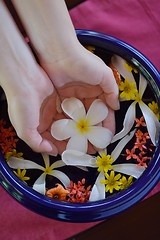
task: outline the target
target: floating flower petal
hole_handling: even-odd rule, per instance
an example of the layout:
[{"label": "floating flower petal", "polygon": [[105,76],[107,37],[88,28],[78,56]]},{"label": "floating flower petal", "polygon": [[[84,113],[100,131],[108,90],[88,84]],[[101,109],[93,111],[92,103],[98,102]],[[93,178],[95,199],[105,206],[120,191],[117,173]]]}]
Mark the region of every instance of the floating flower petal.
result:
[{"label": "floating flower petal", "polygon": [[147,129],[152,142],[155,146],[158,144],[159,137],[160,131],[160,124],[157,118],[150,108],[145,104],[141,101],[140,100],[139,105],[145,119]]},{"label": "floating flower petal", "polygon": [[123,128],[119,133],[115,134],[111,142],[113,143],[114,142],[124,137],[131,129],[133,127],[134,121],[136,114],[135,110],[136,102],[134,101],[129,107],[126,113],[123,124]]},{"label": "floating flower petal", "polygon": [[81,118],[85,118],[86,114],[86,111],[82,102],[78,99],[71,97],[73,98],[68,98],[64,99],[64,101],[62,103],[62,108],[65,113],[72,119],[76,121],[78,121],[80,117]]},{"label": "floating flower petal", "polygon": [[104,181],[105,179],[104,173],[101,171],[99,174],[93,187],[90,195],[89,201],[96,201],[100,200],[105,199],[105,185],[100,183],[102,182],[100,181]]},{"label": "floating flower petal", "polygon": [[144,172],[145,168],[143,167],[137,167],[137,165],[135,164],[125,163],[127,164],[122,163],[124,164],[117,164],[113,165],[114,171],[122,173],[130,176],[130,175],[137,179],[137,177],[138,179],[143,172]]}]

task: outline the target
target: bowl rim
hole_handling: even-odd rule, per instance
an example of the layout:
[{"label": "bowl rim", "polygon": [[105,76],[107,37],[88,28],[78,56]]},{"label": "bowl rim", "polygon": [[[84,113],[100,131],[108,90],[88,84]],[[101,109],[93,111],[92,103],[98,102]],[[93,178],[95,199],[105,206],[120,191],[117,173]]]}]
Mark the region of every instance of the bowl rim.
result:
[{"label": "bowl rim", "polygon": [[[24,206],[33,211],[49,218],[70,222],[90,222],[103,220],[121,212],[136,204],[150,192],[160,179],[160,143],[156,148],[156,149],[151,162],[149,166],[140,177],[138,180],[125,190],[115,194],[103,200],[85,203],[70,203],[53,200],[37,192],[28,186],[19,179],[8,166],[1,153],[0,154],[0,183],[8,192],[11,196]],[[141,53],[136,49],[127,43],[119,39],[109,35],[94,31],[86,30],[76,30],[77,36],[80,42],[83,43],[96,46],[100,46],[105,49],[114,48],[114,51],[127,60],[133,58],[141,64],[153,78],[155,83],[160,91],[160,74],[151,62]]]}]

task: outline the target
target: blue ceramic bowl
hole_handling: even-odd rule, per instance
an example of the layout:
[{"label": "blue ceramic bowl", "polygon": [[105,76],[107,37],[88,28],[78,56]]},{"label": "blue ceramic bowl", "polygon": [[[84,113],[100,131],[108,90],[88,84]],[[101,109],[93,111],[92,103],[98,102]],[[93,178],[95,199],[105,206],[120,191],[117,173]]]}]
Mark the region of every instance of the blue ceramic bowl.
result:
[{"label": "blue ceramic bowl", "polygon": [[[38,193],[18,179],[8,165],[0,152],[0,182],[9,194],[21,204],[33,211],[49,218],[71,222],[89,222],[102,220],[124,211],[138,202],[146,196],[154,187],[160,179],[160,146],[158,145],[155,151],[149,166],[144,172],[138,180],[125,190],[115,195],[109,197],[104,200],[86,203],[71,203],[58,201],[50,199],[49,198]],[[116,38],[96,32],[79,30],[78,29],[77,34],[80,41],[83,45],[91,45],[109,51],[110,53],[118,55],[130,62],[138,68],[140,72],[145,75],[150,84],[159,106],[160,106],[160,74],[148,59],[133,47],[122,41]]]}]

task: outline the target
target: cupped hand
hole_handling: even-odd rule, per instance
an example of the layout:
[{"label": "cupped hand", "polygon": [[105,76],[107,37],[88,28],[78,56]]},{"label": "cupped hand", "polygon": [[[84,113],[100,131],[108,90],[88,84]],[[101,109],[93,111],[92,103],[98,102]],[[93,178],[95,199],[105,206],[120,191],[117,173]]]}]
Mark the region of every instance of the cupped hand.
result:
[{"label": "cupped hand", "polygon": [[[56,61],[49,61],[41,62],[42,67],[44,68],[49,77],[53,83],[58,93],[61,102],[66,98],[75,97],[81,100],[87,110],[95,99],[99,98],[105,102],[108,108],[108,114],[107,118],[103,121],[102,125],[110,130],[114,135],[115,129],[115,123],[114,110],[119,109],[118,93],[118,89],[117,84],[113,75],[112,71],[101,59],[82,47],[81,46],[80,51],[68,55],[63,58]],[[55,139],[49,139],[54,142],[57,147],[59,152],[61,153],[65,150],[66,144],[64,141],[58,143]],[[89,153],[93,152],[93,148],[89,148]]]},{"label": "cupped hand", "polygon": [[53,143],[45,138],[44,137],[45,133],[53,121],[53,120],[56,115],[56,93],[52,83],[45,72],[38,66],[36,73],[32,72],[31,73],[27,72],[23,73],[23,71],[19,70],[19,78],[21,82],[17,88],[11,90],[7,95],[9,116],[12,124],[16,130],[18,136],[26,143],[36,152],[46,152],[55,155],[58,153],[57,149]]},{"label": "cupped hand", "polygon": [[[86,49],[80,44],[76,49],[76,50],[63,55],[58,57],[53,60],[53,58],[49,58],[45,57],[45,61],[40,61],[41,65],[48,75],[57,89],[65,88],[66,93],[63,92],[64,95],[73,96],[77,95],[77,97],[81,99],[84,98],[89,98],[96,97],[103,93],[105,100],[107,105],[114,110],[119,109],[119,104],[118,97],[119,93],[116,81],[113,74],[112,70],[97,56],[92,53]],[[83,84],[90,86],[90,89],[83,87]],[[76,86],[82,86],[83,90],[82,92],[80,87],[79,91]],[[70,90],[68,86],[71,86]],[[61,96],[61,91],[59,91],[59,92]]]},{"label": "cupped hand", "polygon": [[109,109],[109,113],[107,118],[104,122],[105,127],[109,128],[114,134],[114,115],[113,110],[119,109],[119,102],[118,97],[119,93],[117,84],[111,69],[98,57],[80,45],[76,50],[61,57],[56,60],[50,60],[43,62],[42,60],[41,64],[43,68],[46,72],[56,88],[60,98],[62,102],[64,98],[75,97],[85,102],[85,105],[89,107],[92,101],[97,98],[101,98],[106,104]]}]

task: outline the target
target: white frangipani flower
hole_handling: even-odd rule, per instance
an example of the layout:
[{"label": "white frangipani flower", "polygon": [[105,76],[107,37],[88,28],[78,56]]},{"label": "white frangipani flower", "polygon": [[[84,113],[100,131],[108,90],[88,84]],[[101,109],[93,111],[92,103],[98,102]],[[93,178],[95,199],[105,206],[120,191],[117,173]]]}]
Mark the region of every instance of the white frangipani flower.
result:
[{"label": "white frangipani flower", "polygon": [[[131,129],[134,123],[136,116],[136,104],[138,103],[144,117],[149,135],[153,144],[156,146],[156,145],[158,141],[160,130],[160,124],[156,116],[148,106],[143,102],[142,98],[147,86],[147,82],[143,75],[141,74],[140,73],[139,86],[139,91],[137,95],[136,94],[135,99],[129,107],[126,113],[123,124],[123,129],[113,137],[112,142],[112,143],[124,137]],[[112,60],[112,64],[116,67],[119,73],[126,79],[126,78],[131,82],[135,81],[135,80],[131,72],[126,69],[125,64],[126,64],[125,60],[118,56],[114,56]]]},{"label": "white frangipani flower", "polygon": [[51,129],[51,133],[54,138],[58,140],[64,140],[69,139],[67,145],[66,149],[70,149],[75,150],[82,152],[87,152],[88,145],[88,141],[94,146],[101,149],[106,147],[110,143],[113,136],[110,130],[105,128],[101,126],[96,125],[100,123],[107,117],[108,113],[108,109],[104,103],[100,99],[96,99],[91,105],[87,113],[83,104],[79,99],[73,98],[66,98],[62,103],[62,108],[65,114],[67,114],[71,119],[62,119],[55,121],[52,125]]},{"label": "white frangipani flower", "polygon": [[45,154],[42,154],[44,160],[45,166],[45,167],[42,166],[32,161],[15,157],[10,157],[9,161],[7,162],[10,167],[16,169],[38,169],[42,171],[43,172],[38,179],[34,183],[32,188],[38,192],[45,195],[46,187],[45,189],[46,181],[46,175],[50,175],[60,180],[62,184],[66,187],[69,186],[70,182],[70,180],[67,175],[60,171],[54,169],[59,168],[65,166],[65,163],[61,160],[59,160],[50,165],[50,162],[49,155]]},{"label": "white frangipani flower", "polygon": [[[89,167],[98,168],[97,163],[96,165],[97,159],[97,157],[74,150],[65,150],[62,155],[62,159],[65,163],[66,165],[77,166],[84,166]],[[145,169],[143,166],[137,167],[137,164],[123,163],[119,164],[113,164],[113,169],[114,171],[125,174],[131,176],[138,179]],[[90,201],[95,201],[106,198],[105,197],[105,189],[104,185],[100,183],[100,180],[104,180],[105,178],[104,171],[101,171],[98,176],[96,181],[92,189],[92,191],[90,197]],[[131,140],[135,133],[135,130],[129,134],[124,137],[117,145],[110,155],[113,159],[113,163],[114,163],[119,156],[126,144]],[[102,150],[101,152],[107,154],[106,149]]]}]

